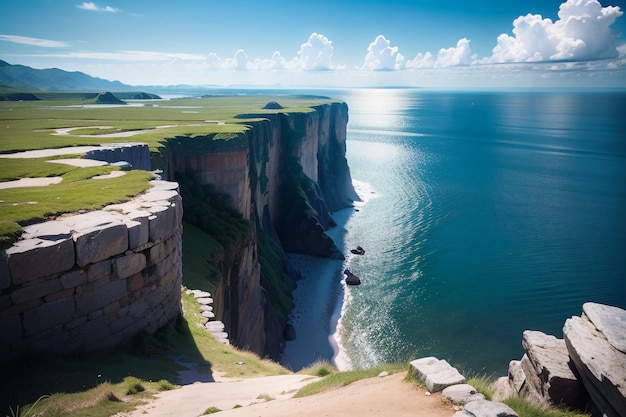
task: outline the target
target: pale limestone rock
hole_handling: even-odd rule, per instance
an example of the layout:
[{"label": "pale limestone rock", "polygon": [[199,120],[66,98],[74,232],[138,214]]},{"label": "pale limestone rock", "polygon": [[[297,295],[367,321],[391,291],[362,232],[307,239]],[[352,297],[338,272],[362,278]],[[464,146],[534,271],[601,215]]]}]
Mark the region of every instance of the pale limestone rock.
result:
[{"label": "pale limestone rock", "polygon": [[564,339],[558,339],[554,336],[545,334],[541,332],[528,330],[523,333],[522,344],[525,350],[528,361],[522,360],[522,366],[527,379],[540,397],[556,405],[583,406],[581,402],[586,397],[584,389],[572,371],[572,366]]},{"label": "pale limestone rock", "polygon": [[474,387],[468,384],[460,384],[456,385],[453,385],[443,389],[442,394],[443,397],[448,400],[455,404],[462,405],[466,404],[469,402],[479,400],[484,400],[485,396],[477,391]]},{"label": "pale limestone rock", "polygon": [[[523,369],[521,365],[522,361],[512,360],[514,361],[510,361],[508,371],[508,378],[513,388],[518,394],[522,389],[526,383],[526,376]],[[528,357],[525,354],[524,357]]]},{"label": "pale limestone rock", "polygon": [[503,403],[484,400],[480,400],[476,401],[473,401],[465,405],[464,411],[467,412],[476,417],[520,417],[512,409]]},{"label": "pale limestone rock", "polygon": [[617,307],[588,302],[583,305],[583,311],[588,318],[593,324],[606,338],[613,347],[623,353],[626,353],[626,310]]},{"label": "pale limestone rock", "polygon": [[205,324],[205,326],[209,331],[214,332],[223,332],[225,328],[224,324],[220,321],[210,321]]},{"label": "pale limestone rock", "polygon": [[[583,317],[572,317],[566,321],[563,330],[566,345],[569,353],[592,400],[599,410],[608,417],[626,416],[626,355],[609,343],[604,335],[583,314]],[[613,329],[609,332],[617,331],[620,329]],[[620,330],[626,333],[626,328]]]},{"label": "pale limestone rock", "polygon": [[492,398],[493,401],[502,401],[508,398],[515,397],[518,395],[509,378],[510,377],[499,377],[492,385],[492,391],[493,389]]},{"label": "pale limestone rock", "polygon": [[456,368],[450,366],[450,368],[434,373],[428,374],[426,378],[425,383],[428,389],[431,393],[438,392],[452,385],[461,384],[465,383],[465,379],[463,375],[460,374]]},{"label": "pale limestone rock", "polygon": [[447,369],[451,366],[444,360],[440,360],[434,357],[424,357],[410,362],[411,371],[415,378],[420,380],[424,380],[428,374],[441,371],[442,370]]},{"label": "pale limestone rock", "polygon": [[208,292],[200,290],[191,290],[191,292],[194,296],[196,298],[210,298],[211,296],[212,295]]},{"label": "pale limestone rock", "polygon": [[459,373],[457,369],[451,366],[447,361],[438,359],[434,357],[425,357],[410,362],[411,374],[418,379],[424,381],[427,387],[430,392],[438,392],[451,385],[460,384],[465,383],[465,378]]}]

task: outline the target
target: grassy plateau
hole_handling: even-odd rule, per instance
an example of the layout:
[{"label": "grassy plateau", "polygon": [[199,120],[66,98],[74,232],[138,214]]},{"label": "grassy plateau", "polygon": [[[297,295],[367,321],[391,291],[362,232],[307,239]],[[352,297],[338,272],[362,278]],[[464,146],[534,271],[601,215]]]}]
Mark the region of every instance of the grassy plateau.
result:
[{"label": "grassy plateau", "polygon": [[[310,113],[312,106],[330,102],[326,99],[287,97],[279,97],[280,110],[264,110],[263,105],[278,98],[257,96],[135,101],[125,105],[95,105],[92,97],[78,94],[46,93],[37,101],[0,102],[0,182],[32,178],[62,177],[61,181],[54,185],[0,189],[0,251],[19,239],[23,226],[63,214],[95,209],[130,199],[148,188],[152,174],[144,171],[131,171],[120,177],[94,181],[93,177],[119,169],[111,166],[83,168],[48,161],[81,154],[45,157],[6,158],[16,152],[118,142],[142,142],[148,144],[157,165],[162,159],[159,153],[167,141],[177,138],[228,142],[244,135],[253,119],[236,117],[241,114],[259,115],[280,112]],[[153,334],[140,334],[133,343],[121,349],[97,355],[77,354],[65,357],[42,355],[29,356],[0,370],[0,415],[13,417],[52,416],[80,416],[103,417],[130,410],[153,397],[156,392],[177,388],[178,372],[187,369],[185,364],[193,364],[198,375],[210,376],[216,371],[233,378],[287,374],[291,372],[276,363],[262,359],[255,355],[218,342],[203,326],[204,320],[195,299],[182,291],[182,316]],[[210,258],[218,256],[223,247],[218,241],[187,222],[184,226],[183,284],[190,288],[214,291],[221,272],[207,266]],[[406,366],[399,365],[337,373],[331,364],[320,362],[300,372],[325,378],[298,391],[297,396],[304,396],[346,385],[363,378],[375,377],[382,369],[392,372],[406,371]],[[516,400],[509,403],[522,417],[572,417],[581,415],[558,410],[538,410]],[[220,410],[206,410],[208,414]]]}]

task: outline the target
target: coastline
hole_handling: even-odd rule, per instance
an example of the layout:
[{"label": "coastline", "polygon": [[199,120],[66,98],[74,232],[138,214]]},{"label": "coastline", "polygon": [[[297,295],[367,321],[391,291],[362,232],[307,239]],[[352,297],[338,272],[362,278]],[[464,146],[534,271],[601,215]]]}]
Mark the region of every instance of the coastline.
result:
[{"label": "coastline", "polygon": [[349,266],[350,260],[354,255],[350,254],[345,244],[346,226],[352,216],[374,195],[369,184],[353,180],[357,193],[363,200],[355,202],[354,207],[344,209],[332,214],[337,226],[327,231],[328,236],[334,241],[336,246],[346,256],[345,260],[335,260],[300,254],[287,254],[289,261],[302,277],[293,293],[294,308],[289,320],[296,332],[296,340],[287,341],[279,363],[296,372],[319,360],[325,360],[331,363],[341,372],[354,369],[348,354],[342,343],[342,318],[351,298],[350,291],[345,282],[343,270]]},{"label": "coastline", "polygon": [[[279,363],[296,372],[320,360],[327,360],[340,370],[350,370],[351,366],[347,353],[341,343],[341,317],[349,296],[344,279],[343,271],[348,260],[337,260],[293,253],[287,255],[292,267],[298,271],[302,277],[298,282],[293,294],[294,308],[290,315],[289,323],[293,325],[296,335],[295,340],[287,341]],[[341,252],[345,253],[344,236],[346,232],[345,225],[354,212],[354,208],[347,208],[335,213],[332,217],[338,225],[327,232]]]},{"label": "coastline", "polygon": [[295,372],[321,360],[332,362],[338,348],[338,343],[334,341],[331,335],[336,327],[337,322],[333,323],[333,317],[338,317],[336,310],[339,303],[342,299],[341,294],[342,288],[340,280],[344,261],[299,254],[288,254],[287,256],[292,265],[303,277],[297,282],[297,286],[293,293],[294,308],[290,315],[290,322],[295,330],[296,336],[295,340],[287,341],[279,363]]}]

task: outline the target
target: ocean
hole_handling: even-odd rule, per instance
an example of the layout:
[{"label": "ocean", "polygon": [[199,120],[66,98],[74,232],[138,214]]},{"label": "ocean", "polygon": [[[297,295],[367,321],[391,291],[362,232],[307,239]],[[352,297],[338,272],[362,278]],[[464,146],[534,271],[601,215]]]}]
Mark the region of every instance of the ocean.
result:
[{"label": "ocean", "polygon": [[509,361],[522,358],[521,337],[526,328],[561,337],[565,319],[582,313],[582,303],[592,301],[626,308],[626,92],[542,91],[451,92],[416,89],[357,89],[327,93],[349,103],[347,157],[354,183],[363,201],[336,215],[344,225],[335,235],[346,252],[360,245],[366,250],[364,255],[349,255],[343,265],[362,278],[362,286],[347,287],[337,337],[354,368],[429,356],[444,358],[467,375],[506,375]]}]

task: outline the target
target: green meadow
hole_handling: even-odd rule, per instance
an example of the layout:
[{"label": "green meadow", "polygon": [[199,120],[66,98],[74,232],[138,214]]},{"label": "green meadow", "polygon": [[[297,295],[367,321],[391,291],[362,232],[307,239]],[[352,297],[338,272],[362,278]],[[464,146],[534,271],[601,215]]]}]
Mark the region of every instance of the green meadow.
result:
[{"label": "green meadow", "polygon": [[0,189],[0,247],[8,247],[19,235],[20,227],[33,222],[53,218],[59,214],[98,209],[109,204],[125,201],[148,188],[151,174],[141,171],[132,171],[121,177],[95,181],[91,180],[94,176],[106,174],[119,168],[108,166],[85,168],[47,162],[53,159],[68,158],[68,155],[39,158],[4,158],[8,154],[25,151],[124,142],[138,142],[147,143],[153,156],[153,168],[159,168],[160,150],[169,139],[182,138],[226,142],[243,136],[252,120],[237,115],[285,112],[310,112],[315,105],[329,102],[325,99],[280,97],[281,110],[264,110],[262,106],[276,98],[259,96],[191,98],[186,99],[130,101],[125,105],[96,105],[92,94],[65,93],[41,93],[37,101],[0,101],[0,182],[31,178],[62,177],[62,181],[55,185]]}]

